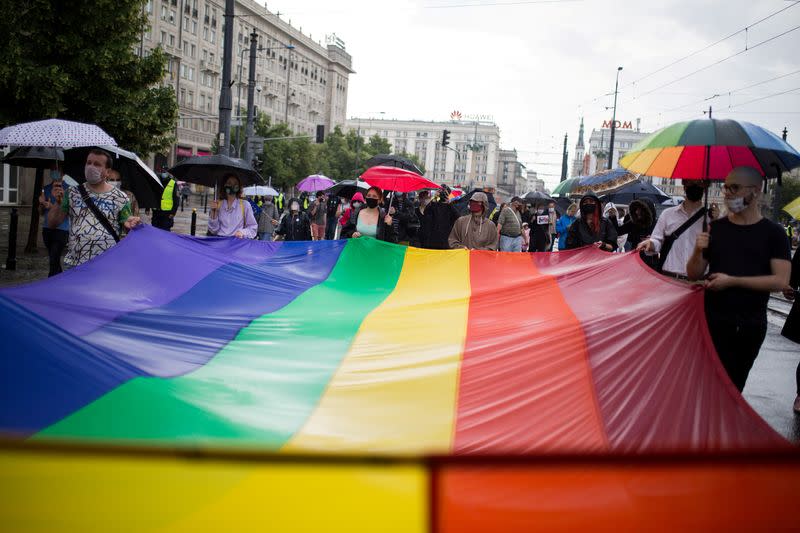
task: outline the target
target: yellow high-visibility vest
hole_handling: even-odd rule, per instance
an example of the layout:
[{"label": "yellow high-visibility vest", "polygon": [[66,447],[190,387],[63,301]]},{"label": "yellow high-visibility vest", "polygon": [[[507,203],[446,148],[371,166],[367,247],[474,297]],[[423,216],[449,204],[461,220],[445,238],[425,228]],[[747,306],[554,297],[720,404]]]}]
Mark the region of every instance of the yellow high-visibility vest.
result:
[{"label": "yellow high-visibility vest", "polygon": [[160,207],[160,211],[171,211],[173,208],[173,195],[175,184],[174,180],[170,179],[170,180],[164,189],[161,200]]}]

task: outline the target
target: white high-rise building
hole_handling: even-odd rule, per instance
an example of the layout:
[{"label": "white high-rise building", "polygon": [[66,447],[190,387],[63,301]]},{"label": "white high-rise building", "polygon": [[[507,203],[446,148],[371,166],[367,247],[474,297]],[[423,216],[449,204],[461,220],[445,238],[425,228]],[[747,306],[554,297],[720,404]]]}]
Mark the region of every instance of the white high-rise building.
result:
[{"label": "white high-rise building", "polygon": [[[382,137],[391,144],[393,153],[398,154],[406,153],[416,155],[425,168],[425,177],[436,182],[467,189],[482,188],[493,190],[497,188],[497,171],[500,137],[500,130],[496,124],[488,122],[456,120],[450,121],[432,121],[350,118],[347,122],[346,129],[358,132],[365,140],[375,135]],[[450,133],[448,148],[441,146],[443,131],[447,129]]]},{"label": "white high-rise building", "polygon": [[[588,175],[607,168],[608,157],[610,148],[610,138],[611,134],[610,121],[604,121],[601,128],[592,130],[588,143],[588,161],[584,155],[584,169]],[[637,119],[635,128],[630,121],[616,121],[612,169],[619,166],[619,159],[625,155],[637,142],[649,135],[649,132],[641,132],[640,127],[640,119]]]}]

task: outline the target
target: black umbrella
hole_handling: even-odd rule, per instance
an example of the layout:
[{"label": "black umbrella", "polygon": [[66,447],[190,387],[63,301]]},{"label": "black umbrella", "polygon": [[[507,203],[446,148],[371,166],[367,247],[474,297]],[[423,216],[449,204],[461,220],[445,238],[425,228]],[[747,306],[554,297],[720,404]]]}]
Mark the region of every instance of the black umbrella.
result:
[{"label": "black umbrella", "polygon": [[634,200],[647,198],[651,200],[657,205],[671,198],[651,183],[644,182],[640,180],[636,180],[621,187],[613,192],[599,198],[605,202],[612,202],[618,204],[629,204]]},{"label": "black umbrella", "polygon": [[120,173],[122,184],[122,189],[132,192],[140,208],[156,208],[160,206],[160,202],[164,187],[155,172],[144,163],[135,153],[112,146],[100,146],[96,147],[81,147],[64,150],[65,162],[65,172],[79,182],[85,181],[84,170],[87,157],[92,149],[99,148],[111,154],[112,158],[112,167]]},{"label": "black umbrella", "polygon": [[422,175],[423,173],[419,167],[412,161],[402,156],[391,154],[377,154],[365,162],[367,167],[380,166],[392,166],[402,168],[416,173]]},{"label": "black umbrella", "polygon": [[497,206],[497,203],[492,193],[484,191],[481,189],[476,189],[464,194],[451,202],[451,203],[456,209],[459,214],[463,216],[469,213],[469,199],[477,192],[484,192],[488,199],[489,206],[487,215],[491,213]]},{"label": "black umbrella", "polygon": [[524,202],[532,204],[547,202],[553,200],[550,196],[544,193],[536,191],[528,193],[522,198]]},{"label": "black umbrella", "polygon": [[26,168],[49,169],[54,162],[59,161],[64,161],[64,153],[62,149],[49,147],[20,147],[13,150],[0,160],[4,164]]},{"label": "black umbrella", "polygon": [[172,175],[181,180],[210,187],[214,187],[220,183],[223,177],[228,174],[234,174],[241,180],[242,186],[259,185],[265,184],[264,180],[253,167],[241,159],[218,154],[209,156],[195,156],[185,159],[173,167],[169,171]]},{"label": "black umbrella", "polygon": [[338,182],[323,192],[330,195],[334,195],[350,199],[357,192],[365,193],[369,189],[369,185],[365,182],[360,180],[343,180]]}]

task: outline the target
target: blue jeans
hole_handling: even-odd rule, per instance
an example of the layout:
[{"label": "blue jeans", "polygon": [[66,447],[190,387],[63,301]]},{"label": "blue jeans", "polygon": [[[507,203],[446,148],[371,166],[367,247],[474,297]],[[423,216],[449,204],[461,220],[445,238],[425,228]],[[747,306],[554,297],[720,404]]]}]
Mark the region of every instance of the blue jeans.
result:
[{"label": "blue jeans", "polygon": [[499,248],[500,251],[517,252],[522,252],[522,236],[512,237],[500,235]]}]

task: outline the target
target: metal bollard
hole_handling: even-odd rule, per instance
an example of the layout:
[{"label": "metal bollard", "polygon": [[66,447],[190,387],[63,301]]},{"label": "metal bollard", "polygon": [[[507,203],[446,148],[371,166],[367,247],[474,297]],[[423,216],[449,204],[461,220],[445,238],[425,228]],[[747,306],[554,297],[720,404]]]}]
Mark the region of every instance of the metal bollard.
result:
[{"label": "metal bollard", "polygon": [[195,207],[192,210],[191,221],[190,232],[191,236],[195,236],[196,232],[197,215],[197,211]]},{"label": "metal bollard", "polygon": [[18,212],[17,208],[12,208],[10,216],[8,249],[8,253],[6,263],[6,270],[16,270],[16,262],[17,264],[16,256],[17,240],[18,218]]},{"label": "metal bollard", "polygon": [[208,198],[207,194],[206,192],[203,196],[203,212],[205,213],[207,212]]}]

